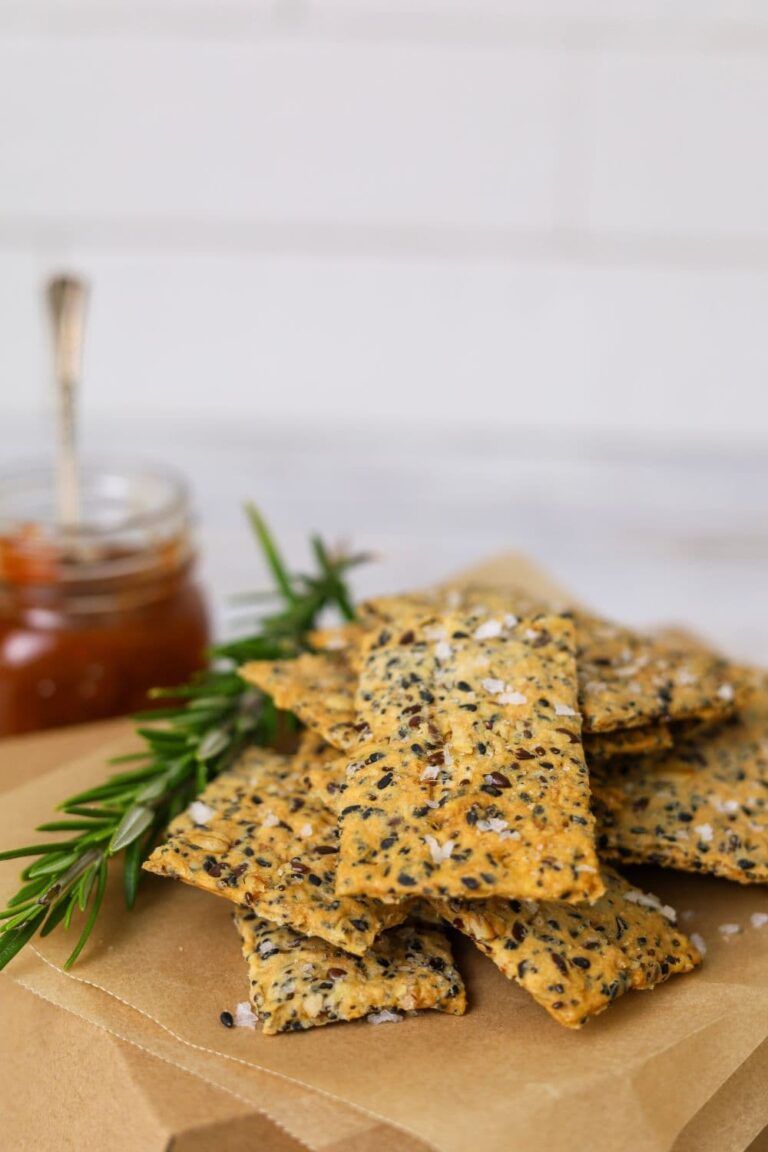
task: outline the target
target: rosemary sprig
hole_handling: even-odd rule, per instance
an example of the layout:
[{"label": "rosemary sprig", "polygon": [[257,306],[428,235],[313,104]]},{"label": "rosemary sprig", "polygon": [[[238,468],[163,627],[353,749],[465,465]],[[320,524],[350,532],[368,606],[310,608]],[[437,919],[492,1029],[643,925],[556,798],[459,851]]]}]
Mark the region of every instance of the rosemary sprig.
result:
[{"label": "rosemary sprig", "polygon": [[289,658],[307,647],[307,635],[325,609],[334,606],[346,620],[355,616],[345,581],[347,571],[367,557],[332,555],[318,537],[311,539],[318,570],[315,575],[291,575],[259,511],[249,504],[245,510],[275,583],[278,610],[261,618],[254,634],[213,648],[210,667],[184,686],[152,691],[151,697],[169,699],[169,706],[136,717],[144,749],[112,761],[115,766],[132,765],[110,775],[104,783],[69,798],[58,806],[63,817],[38,826],[37,832],[69,834],[64,838],[0,852],[0,860],[32,858],[21,874],[22,885],[0,913],[0,970],[39,932],[44,937],[62,922],[67,929],[76,915],[85,915],[81,934],[64,967],[75,964],[94,927],[104,897],[110,860],[122,857],[124,898],[128,909],[133,907],[142,873],[141,866],[169,822],[189,805],[211,779],[232,765],[247,744],[273,744],[278,731],[278,716],[271,699],[246,685],[237,674],[237,665],[247,660]]}]

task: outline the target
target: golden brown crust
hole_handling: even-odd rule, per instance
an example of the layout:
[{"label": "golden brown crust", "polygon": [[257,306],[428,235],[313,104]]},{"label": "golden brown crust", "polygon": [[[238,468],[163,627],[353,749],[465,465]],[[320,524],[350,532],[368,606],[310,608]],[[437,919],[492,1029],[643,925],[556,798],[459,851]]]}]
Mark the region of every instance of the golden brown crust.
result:
[{"label": "golden brown crust", "polygon": [[469,896],[501,895],[538,898],[595,899],[601,891],[577,705],[573,624],[567,619],[551,616],[519,621],[512,617],[460,614],[426,618],[372,634],[357,690],[358,718],[372,733],[354,753],[340,816],[341,837],[337,889],[340,893],[374,895],[382,899],[416,895]]},{"label": "golden brown crust", "polygon": [[339,842],[335,816],[307,791],[302,776],[302,761],[253,748],[233,771],[221,775],[205,790],[197,802],[170,824],[166,841],[154,851],[144,867],[150,872],[171,877],[253,909],[266,919],[324,939],[351,952],[363,954],[383,929],[405,920],[406,907],[387,906],[366,898],[340,897],[334,891]]},{"label": "golden brown crust", "polygon": [[351,1021],[376,1013],[399,1013],[431,1008],[460,1016],[465,1011],[466,1001],[462,979],[454,965],[448,941],[441,930],[421,925],[405,925],[383,934],[364,956],[351,956],[317,938],[301,936],[289,928],[276,926],[247,911],[238,910],[235,917],[249,971],[251,1001],[266,1034],[303,1030],[339,1021]]},{"label": "golden brown crust", "polygon": [[649,989],[674,974],[689,971],[701,962],[698,951],[667,917],[673,915],[673,909],[664,909],[659,901],[632,887],[610,868],[604,867],[605,894],[594,904],[576,906],[559,901],[527,902],[498,900],[476,901],[431,901],[446,921],[471,938],[508,978],[515,980],[559,1023],[572,1028],[579,1028],[589,1017],[599,1014],[628,989]]},{"label": "golden brown crust", "polygon": [[593,769],[593,789],[602,851],[609,857],[630,862],[652,863],[688,871],[707,872],[742,883],[768,882],[768,691],[763,691],[738,719],[733,719],[714,732],[703,732],[678,741],[672,751],[657,757],[643,757],[611,762]]}]

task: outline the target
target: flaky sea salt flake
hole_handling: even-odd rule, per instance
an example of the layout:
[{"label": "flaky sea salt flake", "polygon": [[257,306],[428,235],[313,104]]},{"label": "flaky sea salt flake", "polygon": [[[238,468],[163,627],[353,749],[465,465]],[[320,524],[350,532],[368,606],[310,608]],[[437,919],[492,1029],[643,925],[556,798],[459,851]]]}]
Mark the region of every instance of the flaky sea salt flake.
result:
[{"label": "flaky sea salt flake", "polygon": [[188,806],[187,813],[196,825],[203,825],[208,824],[215,815],[215,810],[200,800],[196,800]]}]

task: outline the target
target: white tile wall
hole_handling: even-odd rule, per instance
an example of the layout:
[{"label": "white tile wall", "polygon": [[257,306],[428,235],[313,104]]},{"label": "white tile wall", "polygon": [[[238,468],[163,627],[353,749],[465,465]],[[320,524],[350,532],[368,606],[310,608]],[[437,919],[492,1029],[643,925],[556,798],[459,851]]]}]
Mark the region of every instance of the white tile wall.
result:
[{"label": "white tile wall", "polygon": [[[508,426],[513,442],[530,426],[571,430],[576,436],[598,429],[716,439],[723,428],[742,438],[761,441],[766,427],[754,419],[768,372],[768,343],[763,339],[768,271],[575,265],[366,256],[82,251],[76,260],[95,284],[83,403],[102,414],[231,415],[255,422],[291,415],[306,421],[352,422],[367,428],[380,419],[409,425]],[[16,252],[5,254],[0,284],[2,402],[9,408],[40,407],[45,389],[46,349],[38,339],[37,289],[46,258]]]},{"label": "white tile wall", "polygon": [[94,282],[85,397],[95,414],[241,414],[250,421],[301,416],[310,420],[502,427],[520,438],[525,427],[561,427],[576,439],[595,432],[768,444],[766,321],[768,317],[768,8],[754,0],[640,4],[639,0],[478,0],[324,3],[319,0],[205,0],[191,7],[176,0],[4,0],[0,5],[0,417],[39,406],[47,373],[38,295],[45,274],[61,264],[84,270]]}]

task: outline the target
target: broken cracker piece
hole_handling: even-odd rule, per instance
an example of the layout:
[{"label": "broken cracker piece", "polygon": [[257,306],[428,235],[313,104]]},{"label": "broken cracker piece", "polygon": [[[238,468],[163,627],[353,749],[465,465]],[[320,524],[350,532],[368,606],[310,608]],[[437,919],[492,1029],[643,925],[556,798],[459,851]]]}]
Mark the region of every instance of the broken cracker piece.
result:
[{"label": "broken cracker piece", "polygon": [[281,661],[252,661],[242,666],[239,671],[244,679],[272,697],[277,707],[293,713],[311,730],[322,735],[329,744],[342,750],[351,747],[359,736],[353,713],[353,699],[357,678],[342,654],[304,654],[294,659]]},{"label": "broken cracker piece", "polygon": [[384,933],[364,956],[350,956],[317,937],[305,937],[286,927],[276,926],[250,912],[238,908],[235,917],[249,971],[251,1001],[266,1034],[303,1030],[339,1021],[351,1021],[374,1014],[434,1009],[452,1014],[463,1015],[466,1005],[464,985],[453,961],[449,943],[441,930],[423,925],[405,925]]},{"label": "broken cracker piece", "polygon": [[742,883],[764,883],[768,881],[768,689],[746,707],[744,713],[713,732],[704,732],[678,741],[672,751],[657,757],[637,757],[594,767],[593,788],[601,851],[611,858],[717,875]]},{"label": "broken cracker piece", "polygon": [[559,1023],[574,1029],[607,1008],[615,999],[630,989],[650,989],[674,974],[690,971],[702,960],[698,951],[673,922],[675,912],[644,892],[632,887],[612,869],[603,867],[604,895],[594,904],[577,906],[559,901],[431,901],[433,907],[449,923],[473,940],[507,977],[516,981]]},{"label": "broken cracker piece", "polygon": [[339,897],[335,891],[338,839],[335,816],[315,797],[308,794],[295,760],[261,749],[251,749],[235,768],[214,780],[191,807],[170,824],[165,842],[156,848],[144,866],[147,871],[172,877],[257,911],[264,918],[322,938],[350,952],[364,954],[382,930],[405,920],[406,906],[385,905],[365,898]]}]

